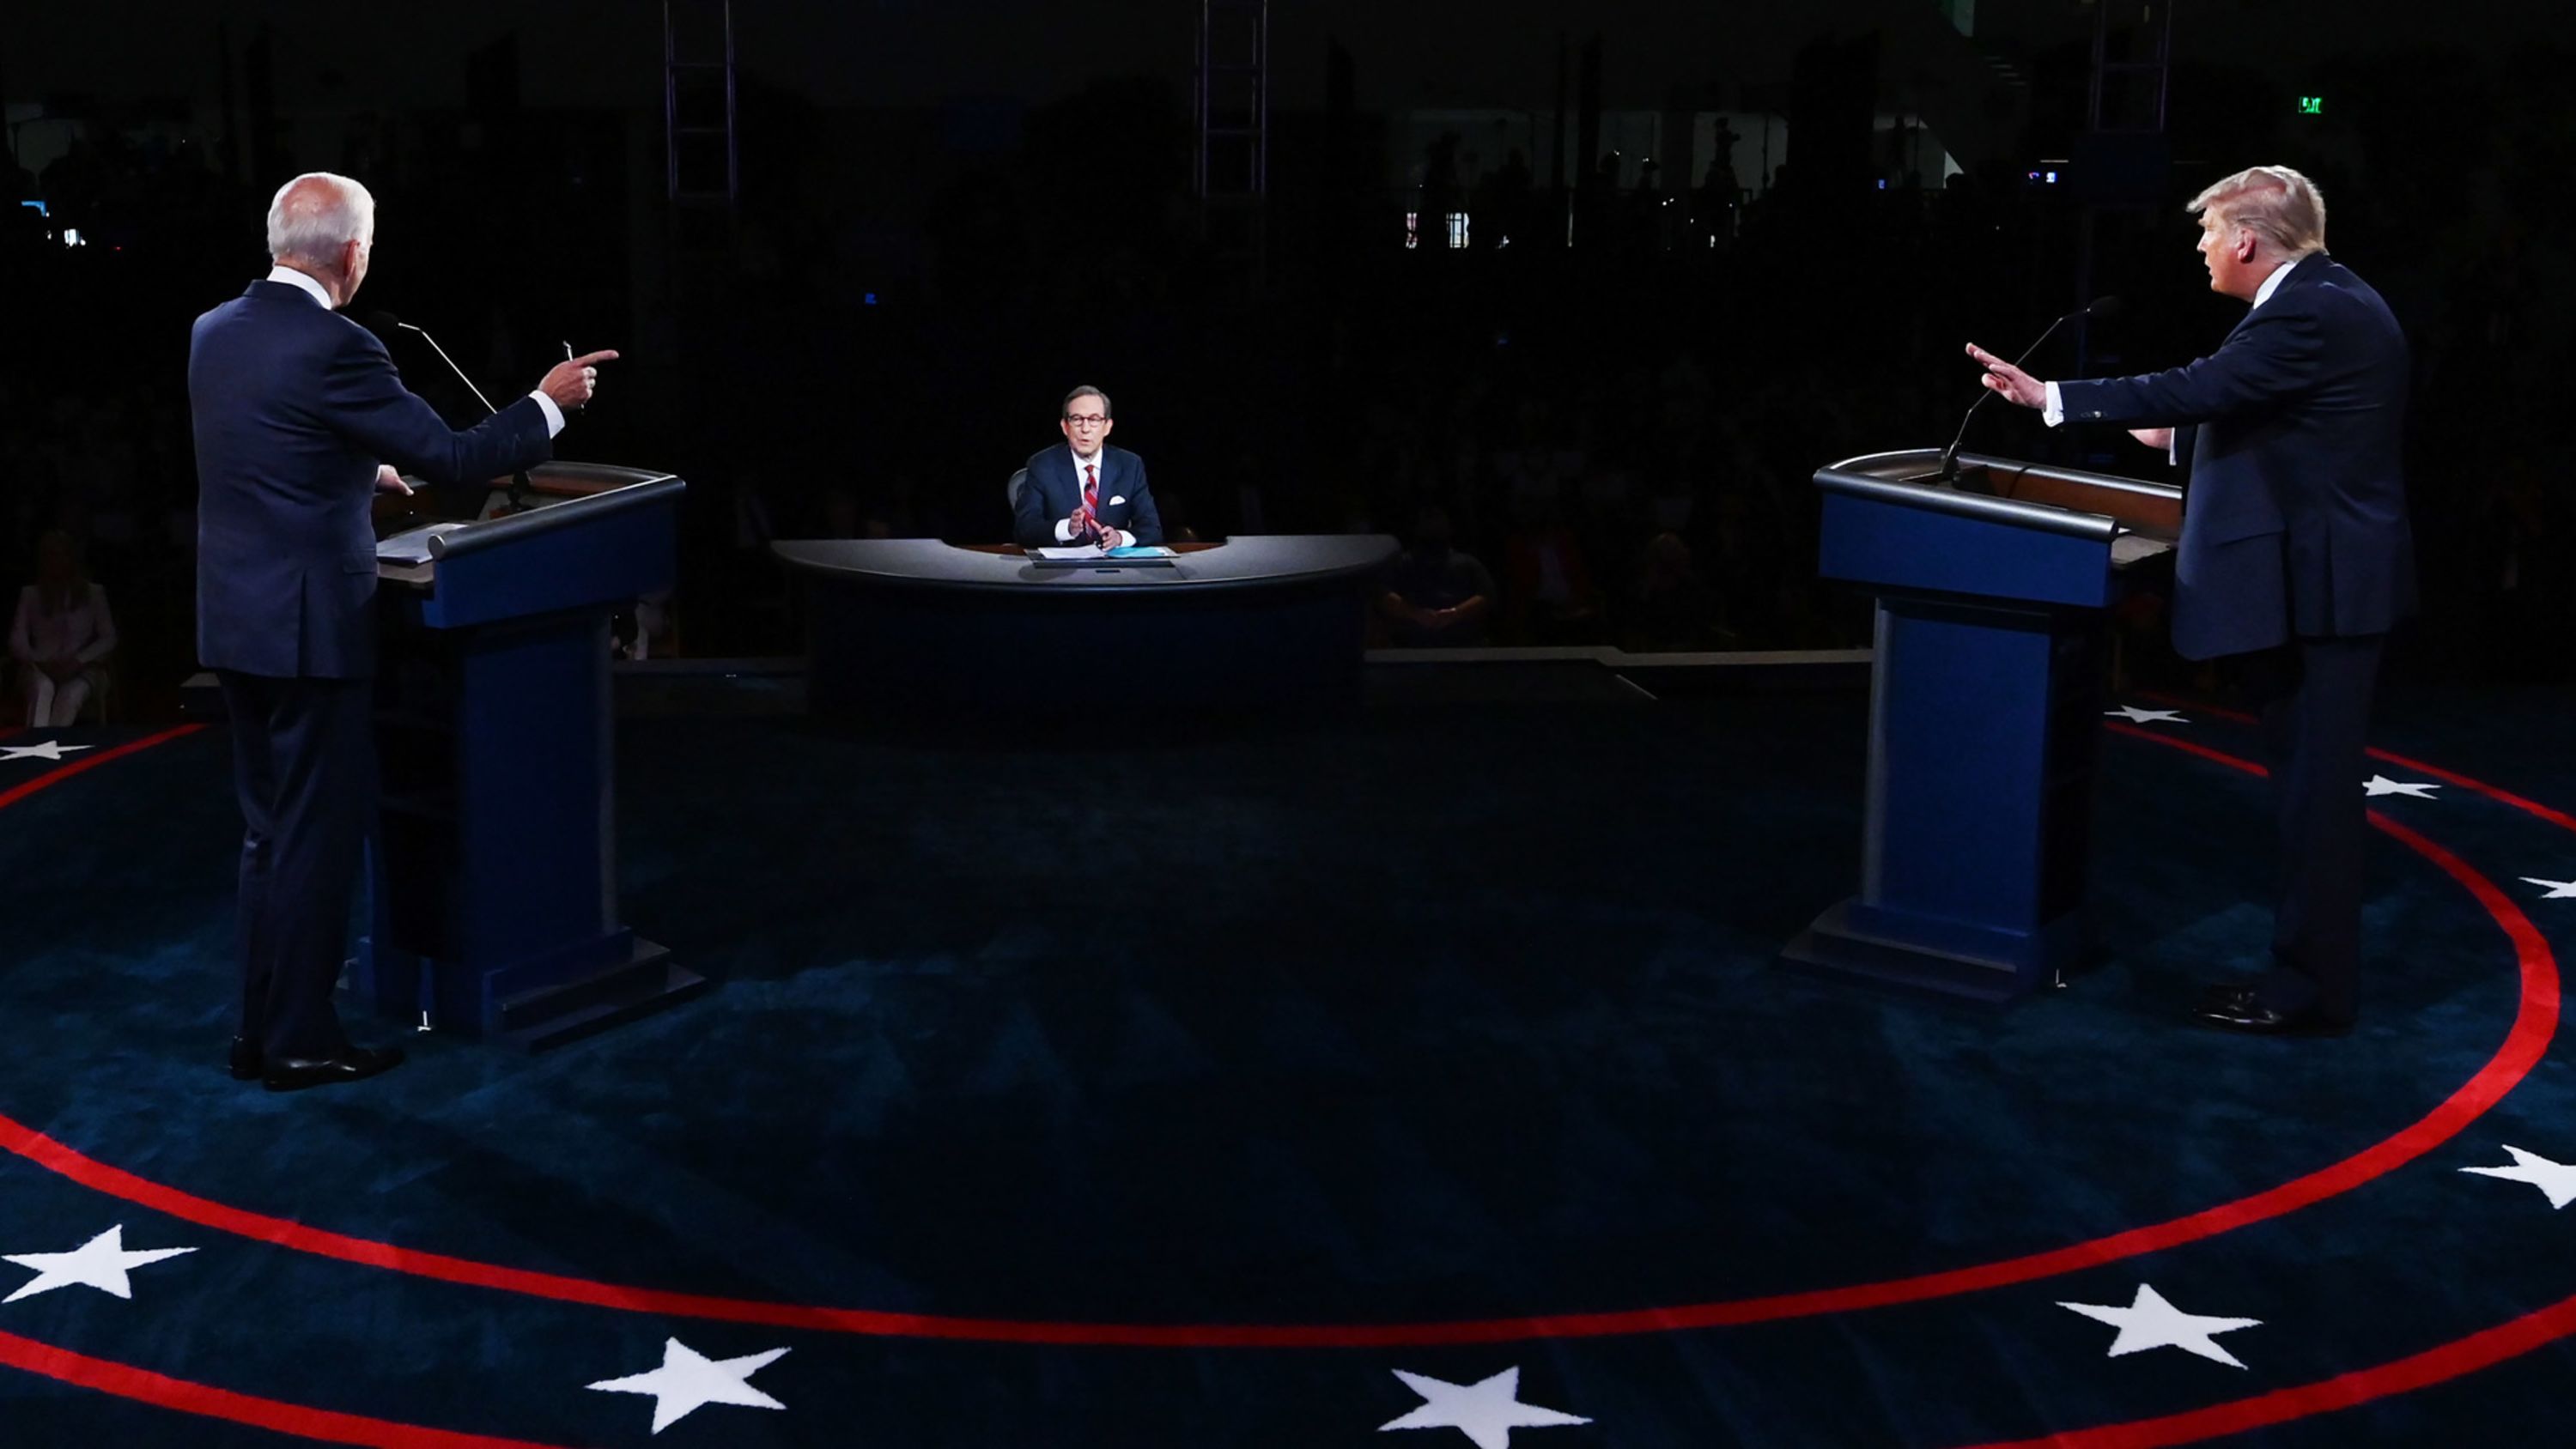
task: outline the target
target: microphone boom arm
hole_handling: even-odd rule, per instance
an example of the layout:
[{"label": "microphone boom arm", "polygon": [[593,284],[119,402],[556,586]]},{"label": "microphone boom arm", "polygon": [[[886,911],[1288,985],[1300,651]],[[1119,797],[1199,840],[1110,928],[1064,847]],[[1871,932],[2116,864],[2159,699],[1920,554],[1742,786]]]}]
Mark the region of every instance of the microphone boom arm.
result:
[{"label": "microphone boom arm", "polygon": [[488,413],[497,413],[498,409],[484,396],[472,381],[435,340],[433,336],[420,327],[407,322],[396,322],[397,327],[420,335],[429,343],[442,359],[486,408]]},{"label": "microphone boom arm", "polygon": [[[2011,364],[2017,369],[2040,349],[2064,323],[2079,317],[2110,315],[2113,309],[2110,299],[2104,298],[2060,316]],[[1952,442],[1942,454],[1939,477],[1946,484],[1955,484],[1957,477],[1956,457],[1970,423],[1977,412],[1994,393],[1981,385],[1980,395],[1967,411]]]}]

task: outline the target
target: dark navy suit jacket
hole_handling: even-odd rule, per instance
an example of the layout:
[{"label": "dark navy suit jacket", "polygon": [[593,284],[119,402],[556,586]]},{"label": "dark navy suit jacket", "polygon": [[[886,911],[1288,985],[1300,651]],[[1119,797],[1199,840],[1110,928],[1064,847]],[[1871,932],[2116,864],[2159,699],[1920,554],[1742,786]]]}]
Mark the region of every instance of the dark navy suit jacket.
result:
[{"label": "dark navy suit jacket", "polygon": [[551,457],[545,416],[529,396],[460,433],[404,387],[385,348],[373,334],[291,285],[263,280],[197,319],[192,332],[188,376],[199,483],[198,654],[204,667],[272,677],[367,678],[374,670],[375,539],[369,516],[380,462],[449,487],[489,480]]},{"label": "dark navy suit jacket", "polygon": [[[1056,545],[1055,526],[1080,504],[1082,487],[1069,446],[1057,445],[1030,457],[1025,483],[1014,505],[1016,542],[1030,548]],[[1101,450],[1098,511],[1103,523],[1134,535],[1138,544],[1160,544],[1164,536],[1141,458],[1129,451],[1104,445]]]},{"label": "dark navy suit jacket", "polygon": [[2324,253],[2295,262],[2268,299],[2249,313],[2211,356],[2170,371],[2126,378],[2062,382],[2058,391],[2066,419],[2138,426],[2172,426],[2189,467],[2172,627],[2175,646],[2185,657],[2206,658],[2270,648],[2295,638],[2383,634],[2414,611],[2417,583],[2400,457],[2409,371],[2408,347],[2392,313],[2373,288]]}]

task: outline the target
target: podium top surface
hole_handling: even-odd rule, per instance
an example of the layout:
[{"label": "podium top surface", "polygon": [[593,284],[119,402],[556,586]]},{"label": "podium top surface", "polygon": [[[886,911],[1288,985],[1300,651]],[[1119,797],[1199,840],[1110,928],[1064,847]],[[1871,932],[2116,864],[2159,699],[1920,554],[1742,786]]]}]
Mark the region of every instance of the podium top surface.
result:
[{"label": "podium top surface", "polygon": [[[435,563],[511,542],[579,527],[635,507],[674,500],[687,486],[674,474],[595,463],[553,462],[529,470],[529,492],[535,501],[525,511],[481,520],[440,522],[405,530],[378,541],[377,550],[381,576],[397,582],[428,583],[433,575]],[[510,487],[510,479],[497,479],[494,488]]]},{"label": "podium top surface", "polygon": [[1864,455],[1819,468],[1813,480],[1820,489],[1879,502],[2107,542],[2127,535],[2168,544],[2180,536],[2182,490],[2177,486],[1985,455],[1959,454],[1957,482],[1944,482],[1939,475],[1942,450],[1933,447]]},{"label": "podium top surface", "polygon": [[1042,566],[1027,558],[928,539],[850,540],[781,540],[771,546],[777,557],[799,571],[849,583],[948,590],[1069,590],[1141,593],[1231,590],[1315,583],[1363,576],[1388,564],[1399,552],[1395,539],[1384,535],[1253,535],[1235,537],[1220,545],[1185,550],[1163,567]]}]

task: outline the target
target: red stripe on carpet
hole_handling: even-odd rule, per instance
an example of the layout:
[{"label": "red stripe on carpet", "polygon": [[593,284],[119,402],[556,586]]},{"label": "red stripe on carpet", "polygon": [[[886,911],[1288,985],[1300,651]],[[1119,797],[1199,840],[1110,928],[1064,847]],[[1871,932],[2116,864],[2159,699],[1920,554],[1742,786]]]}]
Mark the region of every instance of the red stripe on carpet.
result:
[{"label": "red stripe on carpet", "polygon": [[[294,1250],[427,1278],[622,1311],[851,1334],[973,1341],[1165,1348],[1299,1348],[1422,1347],[1664,1332],[1745,1324],[1898,1305],[2027,1282],[2194,1242],[2315,1204],[2393,1171],[2449,1140],[2520,1083],[2546,1053],[2559,1015],[2560,980],[2549,946],[2510,897],[2444,848],[2374,813],[2371,822],[2464,884],[2515,946],[2522,985],[2518,1014],[2502,1047],[2467,1083],[2420,1121],[2359,1154],[2268,1191],[2166,1222],[2023,1257],[1878,1283],[1666,1308],[1478,1320],[1369,1324],[1137,1324],[964,1318],[737,1299],[612,1284],[459,1258],[336,1233],[214,1202],[99,1162],[1,1115],[0,1146],[95,1190],[201,1225]],[[2114,724],[2156,743],[2255,773],[2262,767],[2190,741]]]},{"label": "red stripe on carpet", "polygon": [[2164,1417],[2061,1432],[2035,1439],[1984,1445],[1978,1449],[2154,1449],[2240,1433],[2428,1387],[2483,1369],[2576,1333],[2576,1296],[2516,1319],[2399,1360],[2312,1383]]},{"label": "red stripe on carpet", "polygon": [[399,1449],[551,1449],[530,1441],[466,1434],[343,1413],[243,1394],[73,1352],[0,1331],[0,1362],[47,1378],[192,1415],[214,1418],[328,1443]]},{"label": "red stripe on carpet", "polygon": [[2258,776],[2268,776],[2268,770],[2263,765],[2184,738],[2132,723],[2108,722],[2103,726],[2107,731],[2145,740],[2189,753],[2209,761]]},{"label": "red stripe on carpet", "polygon": [[[2486,782],[2384,749],[2371,748],[2366,752],[2371,758],[2416,771],[2481,794],[2575,833],[2576,816],[2528,799]],[[2216,706],[2203,701],[2152,691],[2137,691],[2137,697],[2171,707],[2189,709],[2242,724],[2259,725],[2259,719],[2253,715]]]},{"label": "red stripe on carpet", "polygon": [[2466,788],[2576,833],[2576,817],[2467,776],[2387,751],[2374,748],[2367,751],[2371,757]]},{"label": "red stripe on carpet", "polygon": [[171,728],[146,737],[94,753],[0,792],[0,809],[12,805],[42,790],[115,760],[203,730],[206,726],[199,724],[188,724]]}]

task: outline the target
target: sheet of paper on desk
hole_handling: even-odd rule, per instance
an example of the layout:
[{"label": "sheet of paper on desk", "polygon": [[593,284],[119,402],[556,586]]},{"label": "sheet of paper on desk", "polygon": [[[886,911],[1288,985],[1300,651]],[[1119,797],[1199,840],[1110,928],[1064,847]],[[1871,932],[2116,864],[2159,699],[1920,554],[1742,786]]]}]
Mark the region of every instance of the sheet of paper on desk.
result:
[{"label": "sheet of paper on desk", "polygon": [[377,556],[380,563],[401,566],[417,565],[430,561],[429,539],[465,526],[462,522],[451,521],[432,524],[398,533],[382,540],[377,545]]},{"label": "sheet of paper on desk", "polygon": [[1101,558],[1105,551],[1093,545],[1039,547],[1028,550],[1030,556],[1050,560],[1077,560]]}]

